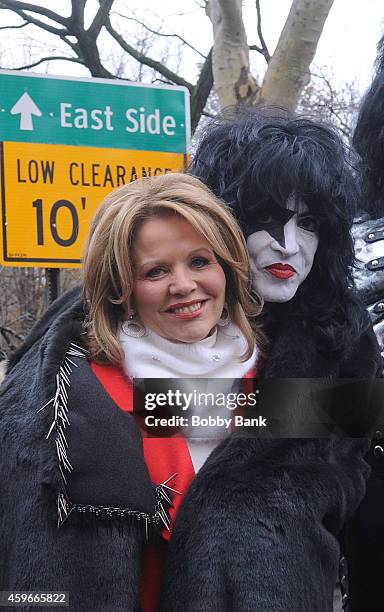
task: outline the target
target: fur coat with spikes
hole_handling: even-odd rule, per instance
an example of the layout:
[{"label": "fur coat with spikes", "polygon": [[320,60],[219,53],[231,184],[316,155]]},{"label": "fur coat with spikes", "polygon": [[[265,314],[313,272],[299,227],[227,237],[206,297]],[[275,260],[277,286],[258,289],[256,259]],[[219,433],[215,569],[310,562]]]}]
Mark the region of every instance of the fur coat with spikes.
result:
[{"label": "fur coat with spikes", "polygon": [[[83,307],[78,289],[71,291],[52,305],[8,364],[8,372],[0,390],[0,590],[70,591],[70,609],[74,612],[139,612],[142,550],[148,540],[158,539],[167,508],[159,486],[152,485],[144,460],[141,435],[131,415],[118,409],[91,371],[81,346]],[[170,546],[159,608],[161,612],[211,612],[236,611],[332,612],[332,594],[337,575],[340,550],[337,537],[345,521],[354,513],[364,494],[369,468],[363,458],[370,444],[365,440],[263,440],[232,435],[217,447],[198,474],[179,513]],[[321,376],[374,376],[378,366],[376,348],[368,331],[343,365],[324,367]],[[296,330],[287,325],[290,334],[270,358],[271,375],[276,375],[278,362],[285,365],[277,376],[292,376],[284,343],[295,356],[294,343],[299,343]],[[306,340],[306,356],[314,349]]]}]

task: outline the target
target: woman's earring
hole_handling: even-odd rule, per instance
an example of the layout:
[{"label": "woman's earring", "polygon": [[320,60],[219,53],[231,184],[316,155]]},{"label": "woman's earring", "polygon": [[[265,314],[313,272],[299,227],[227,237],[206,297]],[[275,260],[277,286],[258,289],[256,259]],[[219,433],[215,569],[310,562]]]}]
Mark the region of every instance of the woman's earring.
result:
[{"label": "woman's earring", "polygon": [[229,325],[230,321],[231,321],[228,308],[226,304],[224,304],[223,310],[220,318],[217,322],[217,326],[218,325],[223,327]]},{"label": "woman's earring", "polygon": [[135,338],[139,338],[146,335],[147,331],[144,325],[138,319],[134,319],[135,314],[134,312],[130,314],[129,319],[123,322],[122,327],[123,332],[128,336]]}]

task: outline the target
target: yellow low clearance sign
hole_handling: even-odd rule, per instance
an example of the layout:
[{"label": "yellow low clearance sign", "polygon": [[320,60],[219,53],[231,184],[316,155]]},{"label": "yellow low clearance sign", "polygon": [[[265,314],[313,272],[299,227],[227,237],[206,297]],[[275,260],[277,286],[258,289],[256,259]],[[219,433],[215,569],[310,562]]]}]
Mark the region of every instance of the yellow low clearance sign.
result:
[{"label": "yellow low clearance sign", "polygon": [[113,190],[140,177],[183,171],[187,157],[181,153],[112,149],[12,142],[4,142],[0,144],[1,162],[1,237],[2,249],[0,263],[5,266],[31,266],[35,267],[80,268],[82,251],[93,215],[105,196]]}]

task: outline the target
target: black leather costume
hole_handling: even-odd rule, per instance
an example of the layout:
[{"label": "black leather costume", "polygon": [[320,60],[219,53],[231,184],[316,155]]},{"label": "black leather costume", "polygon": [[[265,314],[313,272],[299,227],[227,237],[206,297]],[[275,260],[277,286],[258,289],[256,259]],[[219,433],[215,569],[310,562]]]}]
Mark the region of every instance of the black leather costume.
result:
[{"label": "black leather costume", "polygon": [[356,264],[354,273],[356,285],[365,304],[366,304],[382,353],[384,352],[384,217],[379,219],[367,219],[367,215],[357,218],[353,228],[353,233],[355,246]]}]

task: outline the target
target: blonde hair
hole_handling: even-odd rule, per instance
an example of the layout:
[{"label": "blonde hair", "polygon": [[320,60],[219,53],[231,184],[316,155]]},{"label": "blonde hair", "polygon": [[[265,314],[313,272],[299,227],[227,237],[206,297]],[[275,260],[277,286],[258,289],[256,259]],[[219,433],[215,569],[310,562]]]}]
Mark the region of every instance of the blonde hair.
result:
[{"label": "blonde hair", "polygon": [[133,244],[138,228],[147,220],[166,214],[178,214],[191,224],[197,232],[207,240],[223,268],[226,278],[226,302],[231,320],[238,325],[247,340],[247,349],[241,360],[247,360],[252,354],[256,340],[263,338],[253,321],[262,309],[262,300],[252,292],[249,260],[245,240],[236,221],[227,207],[197,178],[185,174],[170,173],[165,175],[141,179],[119,188],[106,197],[94,216],[85,248],[83,263],[83,285],[84,297],[89,309],[87,328],[87,346],[94,361],[122,365],[123,355],[117,337],[119,322],[131,307],[135,277]]}]

